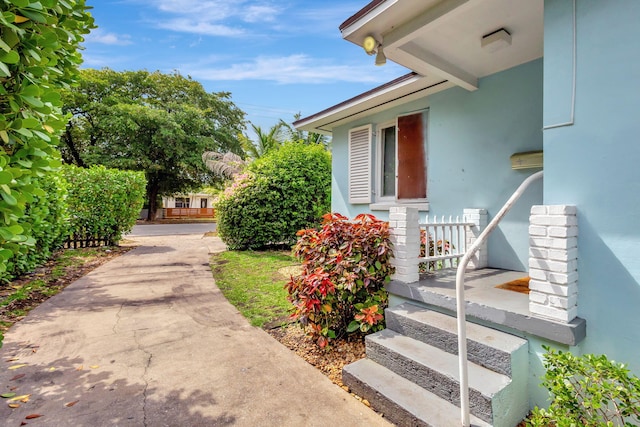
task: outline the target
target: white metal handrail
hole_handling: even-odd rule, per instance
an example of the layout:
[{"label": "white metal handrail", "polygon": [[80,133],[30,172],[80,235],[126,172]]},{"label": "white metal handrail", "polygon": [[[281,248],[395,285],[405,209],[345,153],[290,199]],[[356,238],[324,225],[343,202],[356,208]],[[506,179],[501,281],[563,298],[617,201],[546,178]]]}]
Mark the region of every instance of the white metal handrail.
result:
[{"label": "white metal handrail", "polygon": [[466,268],[471,259],[490,234],[497,226],[502,219],[509,211],[531,183],[543,177],[543,171],[539,171],[525,179],[483,231],[477,239],[466,252],[461,259],[456,272],[456,291],[458,342],[459,364],[460,390],[461,420],[463,427],[470,427],[469,395],[467,361],[466,322],[464,291],[464,276]]}]

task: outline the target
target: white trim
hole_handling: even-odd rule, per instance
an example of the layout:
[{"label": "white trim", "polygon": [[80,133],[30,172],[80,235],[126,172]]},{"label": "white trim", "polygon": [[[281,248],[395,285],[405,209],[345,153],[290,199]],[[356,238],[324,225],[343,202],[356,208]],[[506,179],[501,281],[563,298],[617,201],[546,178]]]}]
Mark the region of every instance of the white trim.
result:
[{"label": "white trim", "polygon": [[371,162],[372,140],[372,124],[349,129],[348,144],[348,183],[349,203],[354,204],[362,204],[371,202],[371,175],[372,171]]},{"label": "white trim", "polygon": [[400,202],[402,203],[394,202],[387,202],[373,203],[369,205],[369,209],[373,211],[389,211],[393,207],[405,207],[416,208],[420,212],[429,212],[430,207],[428,202],[420,201],[422,202]]},{"label": "white trim", "polygon": [[[393,119],[376,125],[376,162],[375,166],[376,178],[376,187],[374,191],[376,202],[383,202],[395,203],[395,196],[397,193],[397,170],[398,166],[397,161],[397,119]],[[396,166],[395,164],[396,172],[394,195],[392,196],[383,196],[384,178],[384,171],[383,164],[384,160],[383,139],[383,130],[394,126],[396,130],[396,151],[395,156]]]}]

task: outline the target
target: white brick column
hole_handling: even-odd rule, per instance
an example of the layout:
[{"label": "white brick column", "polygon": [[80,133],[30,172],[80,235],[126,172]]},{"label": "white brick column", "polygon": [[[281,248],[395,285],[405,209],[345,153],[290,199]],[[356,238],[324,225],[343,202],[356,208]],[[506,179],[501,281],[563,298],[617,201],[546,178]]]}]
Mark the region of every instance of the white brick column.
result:
[{"label": "white brick column", "polygon": [[419,214],[417,208],[395,206],[390,208],[389,219],[389,224],[394,256],[391,261],[396,270],[392,278],[395,280],[407,283],[417,282],[419,279],[419,272],[418,259],[420,252],[420,243]]},{"label": "white brick column", "polygon": [[[466,247],[467,251],[471,247],[488,224],[488,215],[486,209],[467,208],[463,210],[463,217],[465,222],[467,222],[475,224],[467,229],[466,238]],[[471,259],[468,265],[468,269],[478,269],[488,267],[488,260],[487,241],[485,241]]]},{"label": "white brick column", "polygon": [[577,246],[578,226],[575,206],[561,205],[541,205],[531,207],[529,234],[530,235],[529,272],[530,279],[529,308],[530,312],[539,316],[567,323],[574,319],[577,315],[577,300],[578,284],[577,257],[578,251]]}]

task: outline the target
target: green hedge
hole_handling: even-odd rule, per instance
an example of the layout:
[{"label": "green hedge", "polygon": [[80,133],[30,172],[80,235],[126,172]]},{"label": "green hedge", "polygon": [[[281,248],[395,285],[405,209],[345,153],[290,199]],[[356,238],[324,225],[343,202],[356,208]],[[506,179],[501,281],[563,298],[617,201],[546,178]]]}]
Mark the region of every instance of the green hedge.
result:
[{"label": "green hedge", "polygon": [[32,264],[31,258],[40,256],[38,251],[56,244],[57,231],[47,232],[48,214],[55,202],[48,199],[46,177],[61,165],[60,156],[55,147],[67,120],[61,113],[61,100],[58,89],[73,84],[81,58],[78,48],[84,37],[93,26],[93,19],[86,9],[85,0],[54,1],[0,0],[0,281]]},{"label": "green hedge", "polygon": [[7,260],[6,271],[0,274],[1,281],[7,281],[14,277],[32,270],[48,260],[54,250],[60,248],[66,239],[68,227],[68,214],[66,202],[66,182],[58,172],[53,172],[32,180],[35,194],[26,205],[25,214],[18,222],[18,226],[23,229],[22,233],[29,236],[34,240],[32,245],[22,245],[15,243],[5,243],[5,248],[15,253]]},{"label": "green hedge", "polygon": [[63,173],[68,183],[68,205],[70,221],[68,235],[73,239],[81,240],[97,238],[118,242],[124,234],[130,231],[139,215],[145,195],[146,181],[143,172],[127,171],[106,168],[102,166],[95,166],[87,169],[65,164],[63,168]]},{"label": "green hedge", "polygon": [[295,243],[297,230],[316,226],[320,222],[322,215],[330,210],[331,164],[330,153],[321,145],[307,145],[300,143],[287,143],[278,149],[270,152],[250,165],[247,174],[236,176],[234,181],[217,200],[215,205],[219,235],[229,249],[237,250],[266,248],[270,246],[291,245]]}]

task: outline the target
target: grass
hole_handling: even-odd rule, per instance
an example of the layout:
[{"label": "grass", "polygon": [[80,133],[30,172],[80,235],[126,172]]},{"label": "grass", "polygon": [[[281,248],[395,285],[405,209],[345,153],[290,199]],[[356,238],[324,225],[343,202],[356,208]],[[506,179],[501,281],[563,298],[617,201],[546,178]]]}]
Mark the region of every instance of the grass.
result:
[{"label": "grass", "polygon": [[262,327],[266,324],[282,320],[283,324],[288,316],[291,305],[287,300],[287,293],[284,287],[289,278],[287,271],[298,264],[294,258],[282,251],[226,251],[212,256],[211,265],[216,283],[224,295],[250,322],[253,326]]}]

